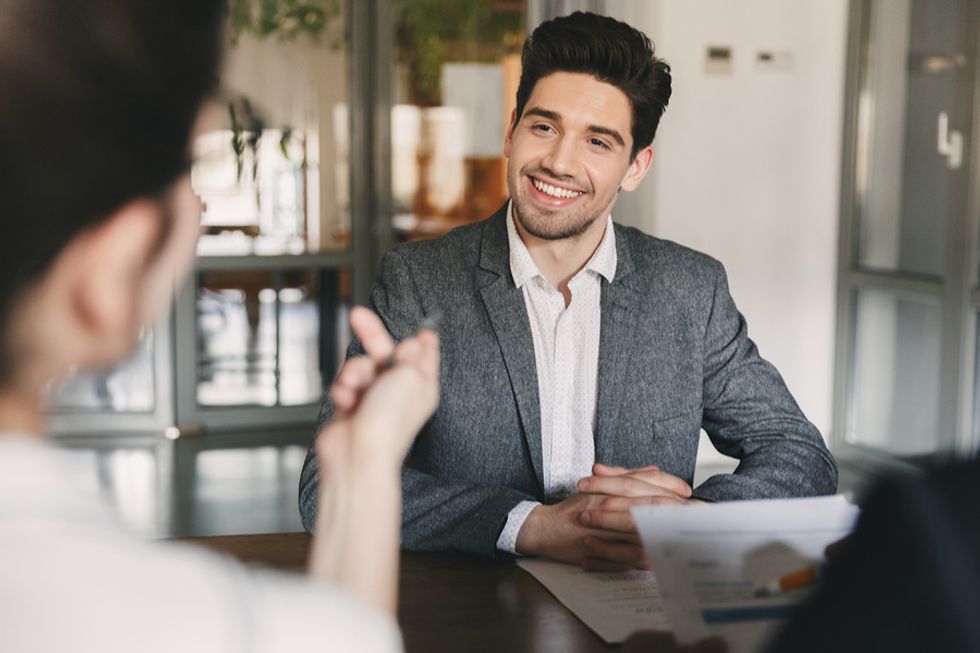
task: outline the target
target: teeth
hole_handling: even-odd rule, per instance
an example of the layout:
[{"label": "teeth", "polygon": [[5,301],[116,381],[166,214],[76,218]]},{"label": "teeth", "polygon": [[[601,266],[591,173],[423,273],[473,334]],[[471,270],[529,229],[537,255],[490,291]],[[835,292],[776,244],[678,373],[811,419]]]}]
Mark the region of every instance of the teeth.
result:
[{"label": "teeth", "polygon": [[573,191],[556,187],[540,181],[536,179],[532,179],[535,188],[544,193],[557,198],[569,198],[576,197],[583,194],[581,191]]}]

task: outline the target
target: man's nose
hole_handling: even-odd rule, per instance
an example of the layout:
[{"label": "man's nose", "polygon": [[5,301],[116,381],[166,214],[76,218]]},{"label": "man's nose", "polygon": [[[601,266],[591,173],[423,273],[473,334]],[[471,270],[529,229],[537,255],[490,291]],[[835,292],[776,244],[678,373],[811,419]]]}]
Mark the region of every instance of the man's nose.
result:
[{"label": "man's nose", "polygon": [[576,159],[575,143],[573,139],[566,137],[562,137],[555,140],[541,161],[542,167],[552,174],[557,177],[571,176],[575,173]]}]

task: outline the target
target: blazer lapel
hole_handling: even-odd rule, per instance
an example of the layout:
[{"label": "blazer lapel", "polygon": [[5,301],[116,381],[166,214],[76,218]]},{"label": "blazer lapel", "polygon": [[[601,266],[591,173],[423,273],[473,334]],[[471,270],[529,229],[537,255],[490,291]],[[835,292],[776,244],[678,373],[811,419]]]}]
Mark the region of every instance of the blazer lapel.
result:
[{"label": "blazer lapel", "polygon": [[513,284],[509,264],[509,250],[506,233],[507,205],[487,222],[483,235],[480,263],[482,270],[481,295],[503,356],[512,387],[526,443],[542,495],[544,490],[540,414],[540,404],[532,335],[522,291]]},{"label": "blazer lapel", "polygon": [[598,365],[595,446],[597,463],[609,460],[609,453],[620,449],[627,444],[620,441],[622,436],[617,429],[618,418],[626,396],[633,350],[638,345],[635,338],[641,294],[631,286],[633,265],[625,233],[618,231],[616,240],[617,256],[616,274],[612,282],[603,282],[601,302],[599,361]]}]

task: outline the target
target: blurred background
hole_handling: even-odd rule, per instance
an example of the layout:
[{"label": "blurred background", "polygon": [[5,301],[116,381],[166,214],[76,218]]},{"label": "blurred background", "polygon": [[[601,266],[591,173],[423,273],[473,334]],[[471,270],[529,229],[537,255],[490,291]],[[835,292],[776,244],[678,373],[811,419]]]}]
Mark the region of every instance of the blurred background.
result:
[{"label": "blurred background", "polygon": [[[232,0],[217,125],[196,141],[193,183],[205,206],[197,267],[166,320],[146,333],[130,361],[114,370],[74,378],[50,392],[50,411],[58,443],[91,462],[92,477],[135,527],[150,537],[298,531],[297,481],[319,402],[350,342],[345,318],[351,304],[365,302],[382,253],[399,241],[428,238],[488,216],[507,200],[503,141],[520,75],[520,45],[539,22],[580,8],[621,18],[648,34],[672,68],[674,93],[657,135],[653,172],[637,192],[620,196],[613,219],[706,252],[726,264],[732,292],[764,357],[774,363],[841,463],[841,489],[854,494],[885,472],[912,473],[974,452],[980,440],[977,357],[980,242],[980,97],[977,68],[979,0]],[[703,440],[698,477],[734,466]]]}]

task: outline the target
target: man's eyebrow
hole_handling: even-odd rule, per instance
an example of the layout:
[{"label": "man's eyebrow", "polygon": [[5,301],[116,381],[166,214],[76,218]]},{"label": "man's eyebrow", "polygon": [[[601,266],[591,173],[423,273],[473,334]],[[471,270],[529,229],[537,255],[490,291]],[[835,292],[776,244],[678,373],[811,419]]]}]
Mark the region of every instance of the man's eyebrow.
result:
[{"label": "man's eyebrow", "polygon": [[[616,130],[611,128],[595,125],[590,125],[587,129],[590,133],[601,134],[609,137],[616,141],[619,145],[625,147],[625,141],[622,135]],[[524,115],[529,116],[537,116],[557,123],[561,123],[562,119],[559,113],[549,110],[535,107],[526,110]]]},{"label": "man's eyebrow", "polygon": [[525,113],[525,115],[531,116],[535,115],[552,121],[560,123],[562,119],[560,114],[556,112],[535,107],[528,109]]},{"label": "man's eyebrow", "polygon": [[625,142],[623,137],[617,130],[610,128],[600,126],[590,125],[587,131],[608,136],[616,141],[621,146],[625,147]]}]

